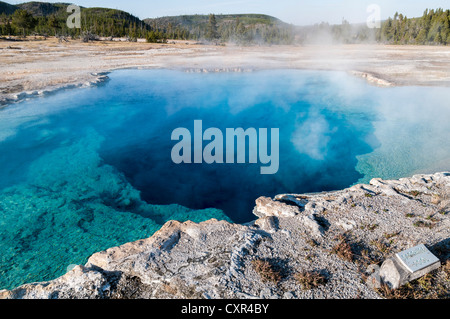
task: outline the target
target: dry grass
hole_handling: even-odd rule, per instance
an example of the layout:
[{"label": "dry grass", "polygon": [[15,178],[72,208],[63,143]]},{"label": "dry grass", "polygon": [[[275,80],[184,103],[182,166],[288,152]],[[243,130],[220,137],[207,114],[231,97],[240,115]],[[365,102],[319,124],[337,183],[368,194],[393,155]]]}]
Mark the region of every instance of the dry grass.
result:
[{"label": "dry grass", "polygon": [[294,277],[297,281],[302,287],[303,290],[308,290],[319,287],[320,286],[326,284],[327,280],[326,276],[316,271],[302,271],[302,272],[295,274]]},{"label": "dry grass", "polygon": [[432,214],[431,214],[427,216],[426,219],[432,222],[436,223],[440,221],[441,220],[437,218]]},{"label": "dry grass", "polygon": [[255,270],[260,276],[262,280],[267,282],[268,281],[277,284],[280,282],[281,278],[281,274],[277,267],[267,260],[260,259],[256,259],[252,261],[252,264]]},{"label": "dry grass", "polygon": [[411,191],[408,193],[414,197],[416,197],[420,195],[421,193],[421,192],[415,190]]},{"label": "dry grass", "polygon": [[395,232],[393,233],[386,233],[383,235],[385,239],[389,240],[390,239],[399,235],[401,233],[399,232]]},{"label": "dry grass", "polygon": [[310,246],[315,247],[319,246],[319,244],[313,239],[309,239],[307,242]]},{"label": "dry grass", "polygon": [[374,240],[369,243],[375,248],[375,250],[378,252],[384,257],[388,257],[387,256],[391,251],[391,249],[390,244],[389,244],[382,240]]},{"label": "dry grass", "polygon": [[450,280],[450,260],[447,260],[442,267],[442,271],[446,274],[446,279],[449,280]]},{"label": "dry grass", "polygon": [[432,223],[419,220],[419,221],[414,222],[413,226],[414,225],[416,227],[425,227],[431,229],[434,227],[434,224]]},{"label": "dry grass", "polygon": [[441,268],[425,275],[425,276],[410,282],[397,289],[392,289],[387,285],[383,283],[377,291],[381,296],[387,299],[449,299],[450,297],[449,285],[450,277],[450,260],[447,260]]},{"label": "dry grass", "polygon": [[381,287],[382,288],[377,289],[377,292],[383,297],[387,299],[413,299],[413,294],[410,287],[410,284],[403,286],[398,289],[391,289],[387,284],[383,283],[382,282]]},{"label": "dry grass", "polygon": [[332,248],[331,253],[335,254],[342,259],[352,262],[353,260],[353,253],[351,247],[349,243],[344,235],[342,235],[337,238],[340,241]]},{"label": "dry grass", "polygon": [[178,291],[177,290],[177,289],[173,287],[169,284],[168,283],[164,283],[162,286],[162,289],[167,293],[171,295],[176,295]]}]

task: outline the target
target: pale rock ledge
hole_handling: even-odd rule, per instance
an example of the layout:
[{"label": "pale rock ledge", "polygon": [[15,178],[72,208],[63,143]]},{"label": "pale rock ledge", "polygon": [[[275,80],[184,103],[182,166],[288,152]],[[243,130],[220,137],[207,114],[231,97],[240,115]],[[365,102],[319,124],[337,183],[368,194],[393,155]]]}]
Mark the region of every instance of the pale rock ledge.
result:
[{"label": "pale rock ledge", "polygon": [[[439,173],[430,175],[419,175],[394,181],[372,180],[369,185],[357,185],[341,191],[299,195],[292,194],[280,195],[272,199],[264,197],[257,199],[254,212],[260,219],[244,225],[215,220],[199,223],[170,221],[151,237],[94,254],[84,266],[78,266],[60,278],[48,282],[27,284],[10,291],[0,291],[0,298],[28,299],[65,298],[381,298],[366,281],[365,271],[374,267],[372,261],[379,265],[397,252],[423,243],[444,262],[450,258],[450,173]],[[293,276],[300,271],[318,271],[326,276],[326,283],[317,288],[305,291]],[[280,271],[281,279],[277,284],[262,280],[251,262],[256,259],[268,260]],[[332,252],[334,248],[343,237],[347,237],[354,253],[354,260],[344,260]],[[368,256],[368,260],[360,258],[364,253]]]}]

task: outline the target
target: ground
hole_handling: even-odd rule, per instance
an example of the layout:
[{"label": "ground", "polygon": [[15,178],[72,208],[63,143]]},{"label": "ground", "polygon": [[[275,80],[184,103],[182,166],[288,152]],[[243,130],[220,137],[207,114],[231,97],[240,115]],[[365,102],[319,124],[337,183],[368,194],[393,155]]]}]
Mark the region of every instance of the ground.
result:
[{"label": "ground", "polygon": [[[193,42],[182,42],[163,44],[100,41],[89,43],[83,43],[77,40],[61,43],[55,39],[36,40],[28,41],[0,41],[0,103],[6,103],[32,95],[39,95],[44,91],[72,85],[78,86],[97,79],[98,73],[125,68],[165,68],[195,71],[242,71],[277,68],[328,70],[342,70],[365,78],[373,84],[382,86],[403,85],[435,85],[450,86],[450,46],[408,46],[374,45],[308,46],[278,46],[264,47],[210,46],[197,44]],[[29,93],[20,95],[23,91]]]}]

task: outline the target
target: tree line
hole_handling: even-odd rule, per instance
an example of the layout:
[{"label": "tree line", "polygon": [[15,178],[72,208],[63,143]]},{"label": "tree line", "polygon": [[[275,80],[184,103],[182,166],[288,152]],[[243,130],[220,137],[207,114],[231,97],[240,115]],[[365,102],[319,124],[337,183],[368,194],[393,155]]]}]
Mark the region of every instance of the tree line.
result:
[{"label": "tree line", "polygon": [[[207,17],[203,16],[195,16],[189,18],[192,20],[189,26],[187,26],[190,39],[200,41],[205,40],[209,42],[220,43],[253,44],[293,44],[294,40],[294,28],[271,17],[262,15],[248,15],[218,16],[211,14]],[[162,24],[163,28],[170,28],[174,24],[170,21]]]},{"label": "tree line", "polygon": [[300,43],[319,43],[323,42],[346,43],[373,43],[396,44],[433,45],[446,45],[450,44],[450,10],[445,10],[440,8],[435,10],[426,9],[421,17],[417,18],[409,18],[402,14],[396,13],[391,17],[381,23],[380,28],[371,29],[365,24],[358,25],[349,23],[344,19],[341,25],[330,25],[326,23],[317,24],[313,26],[305,27],[299,27],[297,31],[297,38]]},{"label": "tree line", "polygon": [[82,8],[81,15],[82,29],[69,29],[66,24],[68,14],[63,10],[47,16],[34,16],[28,11],[20,9],[11,14],[1,13],[0,18],[0,36],[25,36],[32,35],[63,36],[77,38],[88,32],[96,37],[126,37],[132,40],[144,37],[149,42],[165,42],[170,39],[206,41],[213,43],[234,43],[242,45],[261,44],[288,44],[321,43],[330,41],[336,43],[357,43],[374,42],[392,44],[412,44],[445,45],[450,44],[450,10],[437,9],[433,10],[426,9],[423,16],[418,18],[410,18],[398,13],[382,22],[380,29],[370,29],[365,25],[353,25],[344,20],[340,25],[330,25],[326,23],[317,24],[313,26],[297,27],[283,23],[271,17],[260,15],[246,15],[222,16],[218,17],[213,14],[206,16],[185,16],[155,19],[143,21],[121,10],[93,8]]},{"label": "tree line", "polygon": [[32,35],[63,36],[77,38],[87,31],[97,37],[126,37],[130,39],[145,38],[149,42],[165,42],[170,39],[206,41],[218,43],[232,42],[243,44],[267,43],[272,44],[291,44],[294,38],[292,30],[288,28],[269,23],[261,19],[261,23],[255,24],[246,23],[237,18],[218,25],[215,15],[209,14],[207,23],[197,23],[191,28],[171,23],[160,23],[156,20],[146,23],[133,16],[118,10],[100,9],[93,10],[89,9],[82,9],[81,16],[82,29],[69,29],[66,24],[67,14],[63,11],[52,15],[35,17],[26,10],[18,9],[12,14],[8,15],[4,13],[0,15],[0,36],[27,36]]},{"label": "tree line", "polygon": [[438,10],[430,10],[426,9],[421,18],[408,18],[402,14],[396,13],[393,18],[390,18],[383,23],[382,27],[377,34],[377,40],[380,42],[395,44],[428,44],[443,45],[450,44],[450,10],[436,9]]},{"label": "tree line", "polygon": [[34,16],[26,10],[19,9],[10,15],[3,13],[0,16],[0,35],[5,36],[22,36],[24,37],[32,35],[51,36],[62,36],[75,38],[79,38],[84,34],[89,33],[97,37],[126,37],[131,40],[135,40],[139,38],[146,38],[153,42],[165,41],[168,37],[163,31],[154,29],[136,17],[122,11],[105,9],[82,9],[81,14],[81,29],[73,28],[68,28],[67,23],[68,14],[64,11],[47,16]]}]

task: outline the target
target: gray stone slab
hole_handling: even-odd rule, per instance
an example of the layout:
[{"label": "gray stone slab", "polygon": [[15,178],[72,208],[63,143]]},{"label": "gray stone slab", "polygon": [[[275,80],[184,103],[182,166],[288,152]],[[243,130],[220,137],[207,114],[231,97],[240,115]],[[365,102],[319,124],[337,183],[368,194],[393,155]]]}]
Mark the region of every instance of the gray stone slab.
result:
[{"label": "gray stone slab", "polygon": [[422,244],[411,248],[401,252],[397,253],[396,256],[405,267],[412,273],[416,272],[429,266],[439,261],[439,259],[435,256]]},{"label": "gray stone slab", "polygon": [[435,256],[423,245],[419,245],[396,254],[395,256],[384,261],[380,269],[380,276],[383,282],[389,285],[392,289],[396,289],[410,281],[417,279],[434,270],[441,266],[439,259]]}]

